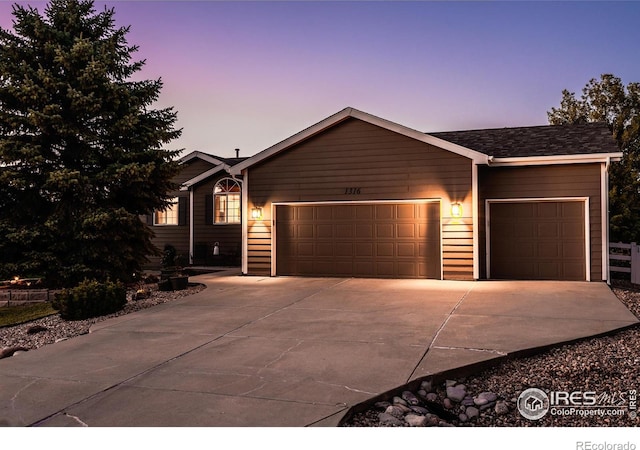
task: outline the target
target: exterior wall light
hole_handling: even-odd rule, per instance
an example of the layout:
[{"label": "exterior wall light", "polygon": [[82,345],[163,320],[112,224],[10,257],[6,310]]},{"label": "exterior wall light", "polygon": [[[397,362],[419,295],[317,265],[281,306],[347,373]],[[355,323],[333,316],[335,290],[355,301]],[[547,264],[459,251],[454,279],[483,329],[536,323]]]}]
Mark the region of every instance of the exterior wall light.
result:
[{"label": "exterior wall light", "polygon": [[257,220],[262,220],[263,216],[262,211],[262,207],[255,206],[257,207],[253,207],[251,211],[251,215],[252,219]]},{"label": "exterior wall light", "polygon": [[455,218],[461,218],[463,215],[463,209],[461,204],[457,202],[456,203],[452,203],[451,208],[451,216]]}]

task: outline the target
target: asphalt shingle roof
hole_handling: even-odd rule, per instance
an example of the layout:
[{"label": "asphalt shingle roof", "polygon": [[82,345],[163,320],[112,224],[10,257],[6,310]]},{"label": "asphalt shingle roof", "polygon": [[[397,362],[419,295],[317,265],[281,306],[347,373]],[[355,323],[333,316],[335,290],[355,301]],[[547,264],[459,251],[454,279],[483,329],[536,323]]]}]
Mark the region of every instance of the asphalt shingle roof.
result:
[{"label": "asphalt shingle roof", "polygon": [[567,125],[556,125],[492,129],[461,131],[427,133],[427,134],[497,158],[548,156],[606,153],[621,152],[605,122],[592,123]]}]

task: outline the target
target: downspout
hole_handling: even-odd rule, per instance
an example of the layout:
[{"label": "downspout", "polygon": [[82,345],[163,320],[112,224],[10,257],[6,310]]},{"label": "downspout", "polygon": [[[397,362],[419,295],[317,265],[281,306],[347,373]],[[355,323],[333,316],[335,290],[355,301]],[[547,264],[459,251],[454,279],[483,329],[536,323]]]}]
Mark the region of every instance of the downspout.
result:
[{"label": "downspout", "polygon": [[601,201],[602,215],[602,227],[603,231],[602,236],[603,241],[602,246],[602,275],[607,284],[610,284],[609,255],[610,226],[609,207],[609,169],[611,161],[611,157],[607,157],[603,166],[602,183],[602,197]]},{"label": "downspout", "polygon": [[189,186],[189,265],[193,265],[194,249],[194,193],[193,186]]}]

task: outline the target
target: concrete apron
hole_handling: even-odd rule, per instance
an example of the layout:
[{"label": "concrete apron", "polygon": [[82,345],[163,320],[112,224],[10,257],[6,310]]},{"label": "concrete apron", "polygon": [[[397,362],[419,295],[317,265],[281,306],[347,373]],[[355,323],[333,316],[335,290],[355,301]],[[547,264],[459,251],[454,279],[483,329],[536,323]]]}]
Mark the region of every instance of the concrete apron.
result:
[{"label": "concrete apron", "polygon": [[539,282],[454,282],[450,281],[243,277],[214,274],[191,278],[208,286],[203,292],[143,311],[100,322],[86,335],[0,361],[0,426],[334,426],[352,406],[418,378],[525,350],[610,332],[639,322],[603,283]]}]

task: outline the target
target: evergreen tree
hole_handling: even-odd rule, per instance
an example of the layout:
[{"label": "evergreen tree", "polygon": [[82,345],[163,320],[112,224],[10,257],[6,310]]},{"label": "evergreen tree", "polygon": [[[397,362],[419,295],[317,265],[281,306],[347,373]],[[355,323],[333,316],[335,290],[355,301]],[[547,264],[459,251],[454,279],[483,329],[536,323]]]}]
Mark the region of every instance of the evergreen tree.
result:
[{"label": "evergreen tree", "polygon": [[603,74],[600,79],[591,79],[584,88],[580,99],[576,98],[575,93],[563,90],[560,108],[553,108],[548,113],[549,123],[554,124],[564,124],[592,122],[598,121],[607,123],[616,141],[623,152],[622,161],[610,165],[610,228],[612,241],[640,242],[640,83],[630,83],[626,86],[622,83],[621,79],[610,74]]},{"label": "evergreen tree", "polygon": [[66,286],[75,284],[85,278],[126,280],[147,261],[146,256],[158,252],[151,243],[152,231],[138,217],[169,205],[168,192],[175,188],[170,179],[177,173],[176,151],[163,150],[162,146],[179,136],[181,131],[174,128],[176,114],[173,108],[151,109],[162,88],[161,80],[132,81],[131,77],[143,67],[145,61],[132,61],[132,55],[139,47],[127,45],[126,36],[130,27],[115,28],[113,8],[97,13],[92,0],[52,0],[41,15],[36,8],[13,5],[13,31],[0,29],[0,280],[15,275],[42,275],[50,285]]}]

